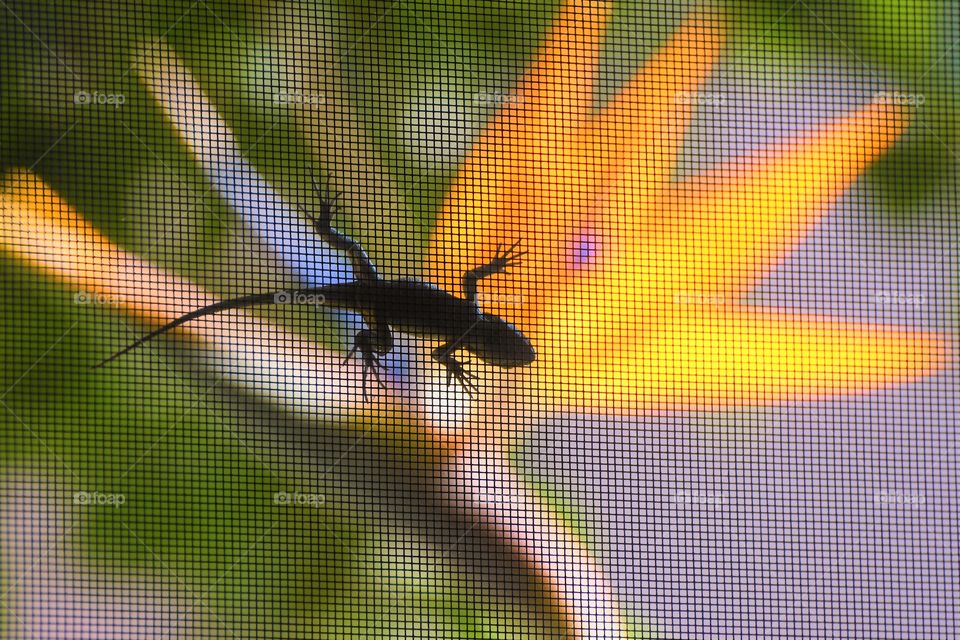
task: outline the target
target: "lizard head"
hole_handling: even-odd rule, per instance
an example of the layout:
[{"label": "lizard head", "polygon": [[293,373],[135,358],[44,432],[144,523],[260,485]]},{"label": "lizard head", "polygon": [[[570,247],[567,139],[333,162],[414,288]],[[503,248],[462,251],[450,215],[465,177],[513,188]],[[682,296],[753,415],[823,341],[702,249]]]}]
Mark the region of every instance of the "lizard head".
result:
[{"label": "lizard head", "polygon": [[476,355],[485,362],[503,368],[511,368],[530,364],[536,359],[536,352],[529,341],[520,330],[509,323],[496,316],[484,313],[481,318],[471,329],[463,341],[464,347]]}]

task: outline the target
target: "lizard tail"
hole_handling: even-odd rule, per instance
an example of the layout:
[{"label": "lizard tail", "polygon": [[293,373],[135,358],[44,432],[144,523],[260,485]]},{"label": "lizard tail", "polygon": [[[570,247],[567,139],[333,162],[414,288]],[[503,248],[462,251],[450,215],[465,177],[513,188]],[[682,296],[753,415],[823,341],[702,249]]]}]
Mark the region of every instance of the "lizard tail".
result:
[{"label": "lizard tail", "polygon": [[149,341],[190,321],[201,317],[227,310],[259,305],[293,303],[307,296],[318,296],[321,301],[329,287],[317,287],[313,288],[248,295],[211,304],[186,314],[147,334],[126,347],[91,367],[95,369],[103,366]]}]

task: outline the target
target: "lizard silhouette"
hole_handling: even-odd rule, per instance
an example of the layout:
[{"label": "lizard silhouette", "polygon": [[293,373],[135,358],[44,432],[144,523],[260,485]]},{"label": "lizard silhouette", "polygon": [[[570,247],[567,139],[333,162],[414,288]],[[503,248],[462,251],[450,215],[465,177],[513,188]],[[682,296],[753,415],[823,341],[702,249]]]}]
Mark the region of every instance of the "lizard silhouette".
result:
[{"label": "lizard silhouette", "polygon": [[518,252],[519,240],[505,249],[499,246],[494,257],[484,265],[465,272],[462,281],[464,298],[456,297],[427,282],[416,279],[382,279],[361,244],[332,227],[338,193],[328,200],[314,178],[313,187],[320,197],[320,214],[314,217],[303,206],[298,207],[310,220],[314,229],[330,247],[346,254],[353,268],[354,280],[345,283],[248,295],[218,302],[188,313],[149,333],[94,366],[101,367],[156,337],[197,318],[227,310],[259,305],[279,304],[306,300],[336,309],[353,311],[361,315],[366,326],[355,334],[353,345],[343,363],[359,352],[363,364],[362,389],[366,400],[368,375],[372,374],[378,385],[384,386],[379,374],[382,364],[379,358],[394,349],[394,331],[443,342],[430,353],[435,361],[446,368],[448,385],[455,379],[469,394],[477,389],[474,377],[453,354],[462,349],[475,355],[485,363],[507,369],[530,364],[536,359],[536,353],[530,342],[520,330],[496,315],[484,313],[480,308],[477,298],[479,280],[505,271],[527,252]]}]

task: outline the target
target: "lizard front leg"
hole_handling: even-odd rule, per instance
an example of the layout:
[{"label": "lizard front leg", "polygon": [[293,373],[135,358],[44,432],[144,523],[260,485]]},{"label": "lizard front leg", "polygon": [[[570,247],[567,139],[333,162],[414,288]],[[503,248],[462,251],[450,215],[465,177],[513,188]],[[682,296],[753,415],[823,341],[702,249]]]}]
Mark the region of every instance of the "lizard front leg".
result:
[{"label": "lizard front leg", "polygon": [[315,230],[326,243],[333,249],[344,252],[350,260],[356,280],[369,282],[379,279],[377,270],[361,245],[350,237],[340,232],[332,226],[332,218],[335,212],[338,193],[331,198],[325,197],[319,184],[314,177],[313,187],[320,199],[320,215],[314,216],[302,206],[298,207],[310,220]]},{"label": "lizard front leg", "polygon": [[470,397],[478,388],[474,380],[475,376],[466,370],[461,362],[460,362],[452,356],[452,352],[458,347],[458,342],[454,341],[442,345],[433,351],[431,355],[434,360],[445,367],[447,372],[447,382],[448,386],[455,378],[461,385]]},{"label": "lizard front leg", "polygon": [[467,271],[464,275],[462,285],[465,297],[468,301],[476,302],[478,285],[480,280],[499,273],[505,273],[509,267],[519,260],[521,256],[526,255],[525,251],[515,251],[521,242],[518,240],[505,250],[499,245],[495,256],[487,263],[477,268]]}]

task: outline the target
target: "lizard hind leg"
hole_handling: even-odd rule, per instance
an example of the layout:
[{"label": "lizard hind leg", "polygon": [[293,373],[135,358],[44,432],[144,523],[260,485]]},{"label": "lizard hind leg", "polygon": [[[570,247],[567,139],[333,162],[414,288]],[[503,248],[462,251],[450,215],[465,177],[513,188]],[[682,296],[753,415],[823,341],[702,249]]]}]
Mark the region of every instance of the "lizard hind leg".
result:
[{"label": "lizard hind leg", "polygon": [[434,360],[445,367],[447,374],[447,384],[450,385],[454,378],[462,386],[468,395],[472,397],[473,393],[478,390],[477,384],[474,380],[476,376],[465,369],[462,363],[453,357],[452,353],[457,347],[456,343],[447,343],[433,350],[431,355]]},{"label": "lizard hind leg", "polygon": [[343,362],[348,362],[353,355],[359,352],[363,364],[362,381],[363,399],[368,400],[367,381],[371,374],[379,387],[386,389],[386,385],[380,377],[380,370],[387,369],[380,360],[380,356],[384,355],[393,349],[393,336],[388,327],[377,326],[373,329],[366,328],[359,331],[355,334],[353,345]]}]

